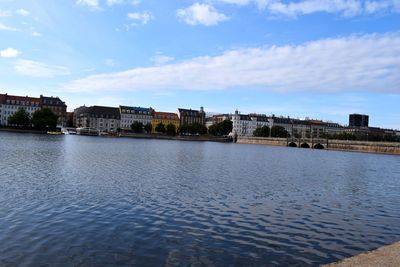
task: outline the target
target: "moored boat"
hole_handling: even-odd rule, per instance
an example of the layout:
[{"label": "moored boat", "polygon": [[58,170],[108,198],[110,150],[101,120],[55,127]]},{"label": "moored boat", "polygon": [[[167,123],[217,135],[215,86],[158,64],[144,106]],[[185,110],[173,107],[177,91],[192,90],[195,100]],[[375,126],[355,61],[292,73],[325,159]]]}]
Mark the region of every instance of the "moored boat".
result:
[{"label": "moored boat", "polygon": [[78,135],[82,135],[95,136],[99,136],[100,133],[99,130],[95,129],[96,128],[87,127],[83,127],[81,128],[77,128],[76,131]]}]

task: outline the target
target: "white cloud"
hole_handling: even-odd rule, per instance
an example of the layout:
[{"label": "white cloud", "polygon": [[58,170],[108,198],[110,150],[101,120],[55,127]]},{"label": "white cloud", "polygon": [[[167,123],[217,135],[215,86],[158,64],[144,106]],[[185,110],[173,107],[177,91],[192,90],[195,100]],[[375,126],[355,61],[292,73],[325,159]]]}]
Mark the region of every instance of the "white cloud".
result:
[{"label": "white cloud", "polygon": [[93,9],[99,9],[99,0],[77,0],[76,3],[77,5],[87,7]]},{"label": "white cloud", "polygon": [[146,11],[142,12],[138,12],[128,13],[127,15],[128,19],[133,20],[135,25],[140,24],[144,25],[148,23],[150,21],[154,19],[154,17],[151,12]]},{"label": "white cloud", "polygon": [[274,46],[262,48],[252,48],[227,51],[220,55],[212,57],[208,56],[194,58],[181,62],[160,66],[136,68],[121,72],[95,75],[73,81],[62,88],[70,91],[85,92],[119,91],[162,90],[226,90],[231,88],[254,89],[269,91],[317,91],[321,92],[352,91],[391,92],[400,94],[400,33],[388,33],[319,40],[295,46]]},{"label": "white cloud", "polygon": [[380,1],[366,1],[365,6],[365,11],[367,14],[371,14],[379,12],[395,12],[400,13],[400,1],[398,0],[382,0]]},{"label": "white cloud", "polygon": [[11,12],[6,10],[0,10],[0,18],[5,17],[10,17],[11,16]]},{"label": "white cloud", "polygon": [[9,58],[16,57],[21,53],[16,49],[12,48],[8,48],[4,50],[1,50],[0,53],[0,57]]},{"label": "white cloud", "polygon": [[51,77],[70,74],[69,70],[65,67],[61,66],[50,65],[40,62],[28,60],[17,60],[14,66],[14,69],[18,74],[27,76],[38,77]]},{"label": "white cloud", "polygon": [[115,5],[119,5],[126,4],[134,5],[134,6],[139,4],[142,2],[139,0],[107,0],[107,5],[111,6]]},{"label": "white cloud", "polygon": [[31,13],[30,12],[24,9],[20,9],[16,10],[16,13],[22,16],[27,16]]},{"label": "white cloud", "polygon": [[214,7],[207,4],[195,3],[187,8],[179,9],[177,10],[176,14],[179,19],[190,25],[199,25],[199,24],[207,26],[211,26],[216,25],[221,22],[230,19],[226,15],[217,11]]},{"label": "white cloud", "polygon": [[115,61],[112,59],[105,59],[104,62],[106,66],[110,67],[114,67],[115,65]]},{"label": "white cloud", "polygon": [[31,35],[35,37],[39,37],[43,35],[42,34],[38,32],[34,31],[34,33],[33,31]]},{"label": "white cloud", "polygon": [[174,57],[172,57],[160,54],[158,54],[152,58],[151,59],[151,60],[154,64],[158,66],[167,64],[168,63],[169,63],[174,60]]},{"label": "white cloud", "polygon": [[400,0],[324,0],[301,0],[297,1],[267,0],[216,0],[216,1],[229,4],[244,5],[255,3],[260,9],[264,9],[269,13],[275,15],[279,15],[291,17],[296,17],[301,15],[305,15],[320,12],[336,14],[340,14],[346,17],[351,17],[359,15],[366,15],[381,12],[400,12]]},{"label": "white cloud", "polygon": [[0,23],[0,31],[17,31],[19,30],[15,28],[4,24],[1,22]]}]

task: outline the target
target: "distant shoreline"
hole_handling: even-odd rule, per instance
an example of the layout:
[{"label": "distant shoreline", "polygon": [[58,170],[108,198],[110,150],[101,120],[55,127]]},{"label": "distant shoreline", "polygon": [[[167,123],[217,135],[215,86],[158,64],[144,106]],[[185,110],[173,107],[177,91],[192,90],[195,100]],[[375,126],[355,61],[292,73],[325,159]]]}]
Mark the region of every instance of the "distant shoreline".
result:
[{"label": "distant shoreline", "polygon": [[[148,139],[172,140],[183,141],[194,141],[203,142],[207,141],[214,142],[231,143],[233,139],[229,138],[221,137],[199,136],[193,136],[195,135],[187,136],[173,136],[154,134],[144,134],[124,133],[119,135],[109,135],[99,136],[102,137],[125,138]],[[21,129],[4,127],[0,127],[0,131],[5,132],[19,133],[28,134],[47,134],[47,131],[38,130],[32,129]],[[84,136],[86,135],[81,135]]]}]

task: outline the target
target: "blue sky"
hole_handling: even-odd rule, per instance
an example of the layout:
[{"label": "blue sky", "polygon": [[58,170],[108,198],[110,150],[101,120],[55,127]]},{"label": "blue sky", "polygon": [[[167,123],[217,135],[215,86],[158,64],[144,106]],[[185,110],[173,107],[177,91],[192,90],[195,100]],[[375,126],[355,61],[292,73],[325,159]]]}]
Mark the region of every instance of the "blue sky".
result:
[{"label": "blue sky", "polygon": [[400,129],[400,0],[193,0],[74,0],[56,1],[34,0],[0,0],[0,93],[36,96],[41,94],[61,97],[71,110],[81,105],[128,105],[152,107],[160,111],[175,111],[177,107],[198,108],[203,105],[208,112],[232,112],[237,109],[244,113],[251,112],[328,120],[346,124],[350,112],[370,114],[370,125]]}]

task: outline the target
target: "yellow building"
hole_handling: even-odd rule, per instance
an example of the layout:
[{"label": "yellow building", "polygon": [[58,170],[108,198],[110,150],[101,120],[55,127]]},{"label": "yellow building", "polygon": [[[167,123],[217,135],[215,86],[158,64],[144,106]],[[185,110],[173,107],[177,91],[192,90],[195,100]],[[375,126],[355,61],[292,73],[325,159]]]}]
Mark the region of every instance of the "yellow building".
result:
[{"label": "yellow building", "polygon": [[153,133],[156,133],[155,129],[157,125],[161,123],[164,124],[165,128],[168,124],[172,124],[175,125],[176,129],[176,131],[178,131],[180,124],[180,120],[177,114],[176,113],[160,112],[153,112],[152,125],[153,129],[152,130]]}]

